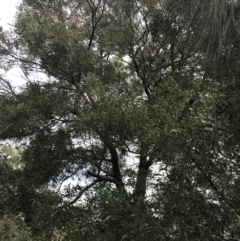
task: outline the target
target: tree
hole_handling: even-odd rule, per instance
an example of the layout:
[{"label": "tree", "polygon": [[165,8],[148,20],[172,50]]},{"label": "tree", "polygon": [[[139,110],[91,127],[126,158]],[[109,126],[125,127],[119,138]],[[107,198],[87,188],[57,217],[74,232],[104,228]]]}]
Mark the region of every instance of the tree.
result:
[{"label": "tree", "polygon": [[18,179],[19,174],[16,168],[19,168],[21,150],[14,149],[9,145],[2,145],[0,152],[1,156],[0,157],[0,170],[1,168],[0,175],[0,200],[1,198],[0,205],[0,240],[13,240],[20,241],[27,240],[31,241],[29,229],[25,227],[24,223],[14,210],[16,209],[16,202],[15,204],[16,199],[14,194],[16,191],[16,179]]},{"label": "tree", "polygon": [[[17,93],[5,79],[0,98],[0,139],[25,143],[19,180],[16,184],[18,194],[17,199],[25,202],[16,210],[24,214],[24,220],[34,235],[50,240],[57,232],[65,240],[77,240],[80,236],[85,240],[152,240],[148,233],[160,240],[227,240],[240,237],[236,230],[239,226],[238,190],[239,174],[238,152],[239,153],[237,128],[238,118],[238,94],[236,81],[229,85],[228,80],[237,78],[238,60],[238,38],[237,25],[239,9],[237,1],[178,1],[179,12],[175,7],[175,1],[140,0],[136,1],[93,0],[81,1],[26,1],[20,6],[15,26],[15,34],[8,40],[2,37],[2,54],[20,65],[27,78],[26,85]],[[35,72],[43,73],[46,81],[32,80]],[[229,92],[233,95],[231,100],[225,100]],[[234,106],[234,111],[228,112],[230,104]],[[218,29],[215,35],[212,29]]]}]

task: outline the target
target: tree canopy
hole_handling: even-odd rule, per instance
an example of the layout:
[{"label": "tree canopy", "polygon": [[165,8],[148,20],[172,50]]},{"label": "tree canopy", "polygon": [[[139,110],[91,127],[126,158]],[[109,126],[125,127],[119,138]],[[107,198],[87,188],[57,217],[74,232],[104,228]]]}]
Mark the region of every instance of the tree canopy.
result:
[{"label": "tree canopy", "polygon": [[240,2],[232,0],[140,0],[136,1],[128,0],[23,0],[19,7],[12,33],[1,31],[0,44],[1,67],[4,71],[19,65],[27,83],[16,89],[3,74],[0,78],[0,139],[2,143],[0,167],[0,234],[2,228],[5,240],[97,240],[145,240],[233,240],[239,240],[240,219],[239,134],[240,107],[239,102],[239,40]]}]

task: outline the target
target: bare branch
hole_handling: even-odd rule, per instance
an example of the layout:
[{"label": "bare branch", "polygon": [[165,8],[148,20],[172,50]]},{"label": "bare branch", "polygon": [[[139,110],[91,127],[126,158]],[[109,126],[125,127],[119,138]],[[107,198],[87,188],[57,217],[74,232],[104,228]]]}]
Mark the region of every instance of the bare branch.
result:
[{"label": "bare branch", "polygon": [[71,205],[78,201],[84,193],[90,189],[94,186],[100,181],[98,180],[94,180],[93,182],[81,190],[77,196],[71,201],[67,203],[67,205]]},{"label": "bare branch", "polygon": [[104,182],[102,181],[106,182],[115,183],[117,185],[124,185],[113,178],[101,175],[95,174],[90,171],[88,171],[88,174],[93,177],[97,178],[98,182]]}]

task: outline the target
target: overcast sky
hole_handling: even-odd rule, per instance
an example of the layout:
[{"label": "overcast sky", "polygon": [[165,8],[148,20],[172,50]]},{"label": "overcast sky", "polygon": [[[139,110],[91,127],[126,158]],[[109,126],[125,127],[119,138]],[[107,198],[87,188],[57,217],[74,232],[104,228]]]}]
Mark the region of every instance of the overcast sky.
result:
[{"label": "overcast sky", "polygon": [[[8,30],[10,29],[15,17],[16,11],[16,6],[22,1],[20,0],[0,0],[0,26],[4,27],[3,28],[3,30]],[[23,75],[20,69],[18,68],[13,68],[4,74],[7,79],[15,86],[20,86],[25,83],[25,81],[22,77]]]},{"label": "overcast sky", "polygon": [[13,22],[16,11],[16,6],[22,1],[18,0],[0,0],[0,25],[4,27],[4,29],[9,28],[11,23]]}]

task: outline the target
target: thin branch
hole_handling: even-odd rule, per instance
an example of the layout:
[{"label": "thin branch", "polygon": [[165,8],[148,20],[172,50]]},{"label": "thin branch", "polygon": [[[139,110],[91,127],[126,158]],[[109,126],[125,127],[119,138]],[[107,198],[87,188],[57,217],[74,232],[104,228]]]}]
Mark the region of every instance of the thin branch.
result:
[{"label": "thin branch", "polygon": [[197,167],[203,175],[207,181],[210,185],[222,199],[226,201],[230,207],[232,207],[239,215],[239,213],[236,208],[218,188],[213,182],[211,178],[209,176],[203,169],[198,162],[194,157],[190,156],[190,157],[192,161]]},{"label": "thin branch", "polygon": [[67,203],[67,205],[71,205],[78,201],[84,193],[90,189],[94,186],[100,181],[98,180],[94,180],[93,182],[81,190],[79,194],[71,201]]},{"label": "thin branch", "polygon": [[3,83],[3,85],[2,85],[5,89],[6,90],[10,93],[14,95],[15,96],[16,95],[14,91],[12,86],[9,81],[6,80],[0,76],[0,81],[4,82]]},{"label": "thin branch", "polygon": [[92,173],[91,171],[88,171],[88,174],[93,177],[97,178],[97,181],[100,182],[108,182],[113,183],[117,185],[121,185],[122,186],[123,184],[113,178],[106,176],[104,176]]}]

